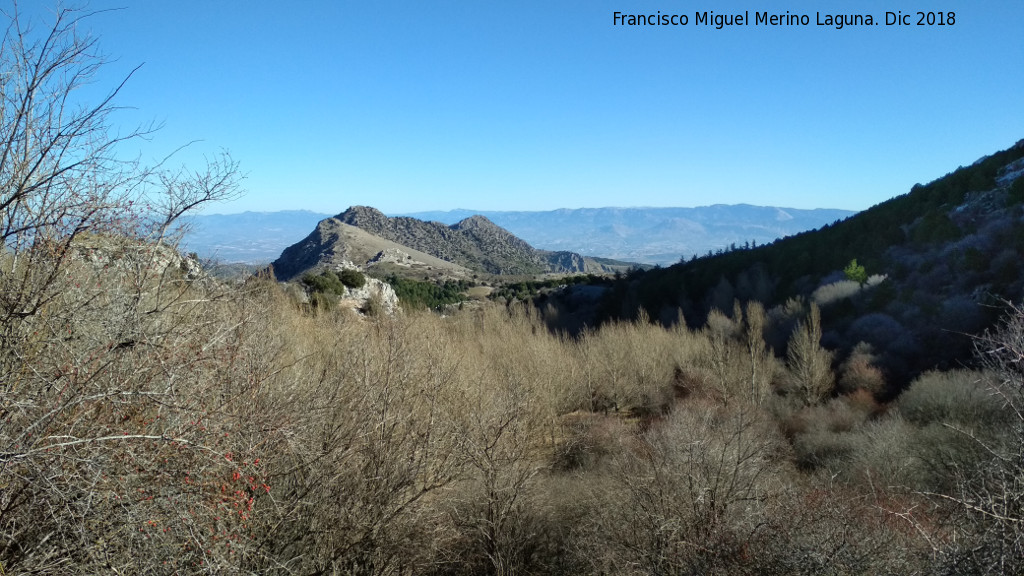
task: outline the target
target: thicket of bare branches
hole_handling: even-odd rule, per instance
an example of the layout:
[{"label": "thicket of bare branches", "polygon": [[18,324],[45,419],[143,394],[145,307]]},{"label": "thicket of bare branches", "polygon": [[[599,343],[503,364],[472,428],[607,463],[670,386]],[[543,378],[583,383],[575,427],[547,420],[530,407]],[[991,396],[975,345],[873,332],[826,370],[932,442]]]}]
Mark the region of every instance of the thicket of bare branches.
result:
[{"label": "thicket of bare branches", "polygon": [[1019,570],[1024,560],[1024,308],[1009,303],[1008,314],[998,326],[975,340],[976,353],[987,372],[977,377],[997,406],[997,410],[986,409],[987,427],[953,422],[948,425],[975,457],[968,460],[949,460],[948,465],[952,482],[947,490],[927,493],[951,510],[950,530],[959,537],[943,549],[946,559],[945,568],[951,572],[966,574],[1011,573]]},{"label": "thicket of bare branches", "polygon": [[119,147],[145,134],[145,129],[121,133],[111,123],[118,87],[96,105],[78,103],[77,90],[92,79],[102,63],[94,40],[77,35],[87,14],[61,9],[47,28],[10,13],[0,52],[0,309],[0,565],[8,570],[45,573],[147,572],[165,564],[186,567],[209,566],[236,553],[220,545],[220,534],[237,534],[246,525],[247,498],[224,487],[242,487],[232,476],[258,478],[250,453],[248,406],[238,394],[258,387],[262,376],[224,367],[253,353],[242,345],[257,319],[225,294],[192,285],[188,263],[162,241],[166,227],[151,224],[172,220],[179,214],[158,212],[158,206],[193,205],[234,195],[238,176],[231,159],[218,159],[202,172],[170,176],[160,166],[149,168],[119,158]]}]

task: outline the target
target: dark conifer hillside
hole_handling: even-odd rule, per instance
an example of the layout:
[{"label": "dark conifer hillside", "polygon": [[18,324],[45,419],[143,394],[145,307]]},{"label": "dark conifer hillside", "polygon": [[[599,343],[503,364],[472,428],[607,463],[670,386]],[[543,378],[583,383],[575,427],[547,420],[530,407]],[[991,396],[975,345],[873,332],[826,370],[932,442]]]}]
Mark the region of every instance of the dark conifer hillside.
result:
[{"label": "dark conifer hillside", "polygon": [[[753,249],[739,249],[629,276],[614,292],[605,312],[611,317],[633,317],[641,306],[651,318],[666,318],[681,308],[692,327],[702,325],[711,309],[732,311],[734,301],[758,301],[775,308],[779,319],[786,319],[786,303],[794,299],[817,302],[822,308],[825,345],[845,353],[863,340],[885,356],[885,369],[900,382],[928,368],[956,366],[968,360],[971,335],[992,324],[1003,300],[1019,300],[1024,292],[1024,205],[1024,144],[1023,140],[1007,150],[1000,151],[927,184],[914,186],[911,191],[839,222]],[[843,273],[854,260],[869,279],[864,283]],[[774,344],[783,348],[786,329],[780,329]]]}]

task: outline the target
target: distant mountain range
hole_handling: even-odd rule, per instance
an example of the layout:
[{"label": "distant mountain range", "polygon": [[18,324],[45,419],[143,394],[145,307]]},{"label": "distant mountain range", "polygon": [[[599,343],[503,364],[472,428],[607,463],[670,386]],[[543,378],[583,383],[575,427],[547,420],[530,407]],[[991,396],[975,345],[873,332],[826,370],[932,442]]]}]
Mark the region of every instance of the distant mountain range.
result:
[{"label": "distant mountain range", "polygon": [[695,254],[699,255],[751,242],[764,244],[780,238],[820,227],[851,216],[856,212],[834,209],[819,209],[809,210],[740,204],[684,208],[588,208],[545,211],[487,211],[455,210],[444,212],[418,212],[405,215],[449,224],[475,214],[482,215],[535,246],[545,249],[570,251],[589,256],[597,256],[651,264],[670,264]]},{"label": "distant mountain range", "polygon": [[[420,212],[402,215],[449,225],[478,214],[533,246],[542,250],[572,252],[585,256],[602,257],[648,264],[670,264],[688,257],[747,243],[765,244],[779,238],[818,228],[855,214],[851,211],[832,209],[809,210],[740,204],[685,208],[589,208],[546,211],[491,211],[455,210],[444,212]],[[332,215],[307,211],[283,211],[279,212],[246,212],[241,214],[192,216],[187,221],[191,228],[183,242],[184,249],[226,262],[266,263],[278,257],[284,248],[302,239],[322,220]]]}]

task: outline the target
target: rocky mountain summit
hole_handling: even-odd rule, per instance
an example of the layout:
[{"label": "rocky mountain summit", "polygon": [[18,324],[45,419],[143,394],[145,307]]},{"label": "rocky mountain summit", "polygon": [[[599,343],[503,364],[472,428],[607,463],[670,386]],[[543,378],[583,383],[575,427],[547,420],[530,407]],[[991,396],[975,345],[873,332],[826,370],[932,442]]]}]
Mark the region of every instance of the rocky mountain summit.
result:
[{"label": "rocky mountain summit", "polygon": [[333,220],[359,228],[374,235],[468,268],[494,274],[535,274],[547,272],[569,273],[587,271],[582,255],[567,252],[552,252],[537,250],[524,241],[480,215],[471,216],[450,226],[409,217],[389,217],[371,207],[355,206],[336,216]]},{"label": "rocky mountain summit", "polygon": [[450,225],[407,217],[389,217],[374,208],[357,205],[334,217],[322,219],[308,236],[285,249],[271,265],[278,280],[288,281],[307,273],[341,269],[344,262],[352,263],[365,270],[373,269],[379,278],[395,274],[403,277],[430,278],[436,281],[461,280],[480,274],[531,276],[546,273],[610,273],[631,269],[633,263],[587,257],[573,252],[539,250],[481,215],[471,216]]},{"label": "rocky mountain summit", "polygon": [[314,229],[306,238],[286,248],[272,265],[276,278],[285,281],[296,278],[306,273],[329,269],[334,270],[345,269],[347,263],[353,263],[361,267],[389,265],[412,269],[439,270],[452,277],[465,277],[472,273],[469,269],[370,233],[360,228],[343,222],[336,218],[327,218],[320,221]]}]

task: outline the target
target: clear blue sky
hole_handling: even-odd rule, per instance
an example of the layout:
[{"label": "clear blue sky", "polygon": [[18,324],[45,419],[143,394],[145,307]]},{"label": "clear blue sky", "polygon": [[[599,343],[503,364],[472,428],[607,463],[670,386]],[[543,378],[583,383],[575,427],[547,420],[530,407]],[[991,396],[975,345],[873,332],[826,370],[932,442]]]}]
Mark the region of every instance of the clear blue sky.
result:
[{"label": "clear blue sky", "polygon": [[[1024,2],[1017,0],[818,0],[414,1],[92,0],[90,8],[125,7],[93,17],[87,23],[113,61],[99,80],[109,82],[142,63],[117,102],[136,109],[121,115],[126,125],[154,119],[165,126],[143,153],[152,159],[188,141],[202,140],[180,155],[182,163],[223,148],[231,152],[247,174],[245,198],[208,210],[222,213],[300,208],[335,213],[360,203],[391,212],[462,208],[520,210],[610,206],[693,206],[720,203],[864,209],[1024,138]],[[814,14],[865,13],[883,20],[886,11],[914,12],[931,8],[956,11],[954,26],[816,27]],[[695,11],[729,14],[746,10],[809,14],[810,27],[711,27],[695,25]],[[687,27],[614,27],[613,12],[687,14]]]}]

